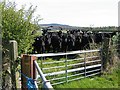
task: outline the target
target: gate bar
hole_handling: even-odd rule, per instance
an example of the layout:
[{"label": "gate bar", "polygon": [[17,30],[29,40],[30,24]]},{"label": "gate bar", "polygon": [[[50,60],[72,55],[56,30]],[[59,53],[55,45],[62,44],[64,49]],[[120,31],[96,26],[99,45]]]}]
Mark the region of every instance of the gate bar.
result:
[{"label": "gate bar", "polygon": [[48,89],[49,90],[53,90],[53,88],[50,83],[45,77],[45,76],[39,66],[37,62],[35,60],[34,63],[36,68],[37,68],[39,75],[40,75],[43,82],[42,85],[43,83],[44,88]]}]

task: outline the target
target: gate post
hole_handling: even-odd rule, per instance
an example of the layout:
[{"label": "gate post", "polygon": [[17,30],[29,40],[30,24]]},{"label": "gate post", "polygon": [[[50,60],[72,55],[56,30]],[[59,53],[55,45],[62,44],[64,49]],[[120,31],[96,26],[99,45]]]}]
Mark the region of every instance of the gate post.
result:
[{"label": "gate post", "polygon": [[[26,55],[22,55],[21,68],[21,72],[28,77],[34,79],[36,78],[36,71],[34,63],[34,60],[38,59],[34,56]],[[22,90],[27,90],[26,84],[26,80],[27,81],[25,77],[21,75],[21,78]]]},{"label": "gate post", "polygon": [[108,65],[109,53],[109,39],[108,38],[104,38],[104,41],[102,47],[102,70],[105,71],[106,71]]},{"label": "gate post", "polygon": [[17,60],[18,54],[18,46],[16,41],[14,40],[10,40],[9,42],[10,56],[10,62],[11,74],[12,78],[11,76],[11,81],[13,90],[16,90],[17,89],[17,85],[16,74],[16,68],[17,66],[15,62]]}]

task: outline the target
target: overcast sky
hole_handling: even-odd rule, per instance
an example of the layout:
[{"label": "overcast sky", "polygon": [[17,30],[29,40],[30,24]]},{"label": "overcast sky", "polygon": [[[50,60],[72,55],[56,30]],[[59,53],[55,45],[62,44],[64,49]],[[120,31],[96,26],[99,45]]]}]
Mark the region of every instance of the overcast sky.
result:
[{"label": "overcast sky", "polygon": [[9,1],[14,1],[16,2],[18,7],[20,7],[22,5],[26,4],[26,7],[30,6],[30,4],[37,6],[36,14],[39,14],[43,20],[39,22],[41,23],[39,24],[46,23],[54,23],[65,24],[75,26],[96,26],[118,26],[118,1],[120,0],[11,0]]}]

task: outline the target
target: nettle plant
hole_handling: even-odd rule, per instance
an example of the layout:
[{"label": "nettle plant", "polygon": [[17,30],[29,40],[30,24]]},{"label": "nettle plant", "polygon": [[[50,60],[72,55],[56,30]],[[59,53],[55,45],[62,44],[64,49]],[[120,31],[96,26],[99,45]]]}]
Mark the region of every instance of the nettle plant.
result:
[{"label": "nettle plant", "polygon": [[32,43],[34,42],[34,38],[40,34],[36,33],[38,29],[39,31],[40,29],[40,28],[38,24],[38,22],[42,19],[39,16],[34,18],[34,13],[36,9],[36,7],[30,6],[28,10],[25,10],[25,7],[22,7],[22,8],[18,10],[15,3],[7,2],[7,4],[5,1],[1,2],[0,1],[0,5],[1,15],[2,21],[0,25],[1,25],[2,31],[2,40],[3,42],[11,40],[16,40],[18,44],[18,48],[19,54],[24,53],[28,53],[32,51]]}]

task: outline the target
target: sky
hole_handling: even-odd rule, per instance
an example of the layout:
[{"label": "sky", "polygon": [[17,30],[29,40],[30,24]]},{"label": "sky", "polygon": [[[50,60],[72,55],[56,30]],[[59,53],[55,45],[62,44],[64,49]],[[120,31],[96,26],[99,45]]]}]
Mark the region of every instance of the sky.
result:
[{"label": "sky", "polygon": [[118,4],[119,0],[8,0],[11,1],[15,1],[17,5],[17,8],[20,8],[22,4],[23,5],[26,5],[26,7],[29,7],[30,5],[37,6],[37,8],[35,14],[36,15],[40,15],[43,20],[42,20],[38,23],[43,24],[56,23],[60,24],[64,24],[73,26],[90,27],[94,27],[111,26],[118,26]]}]

